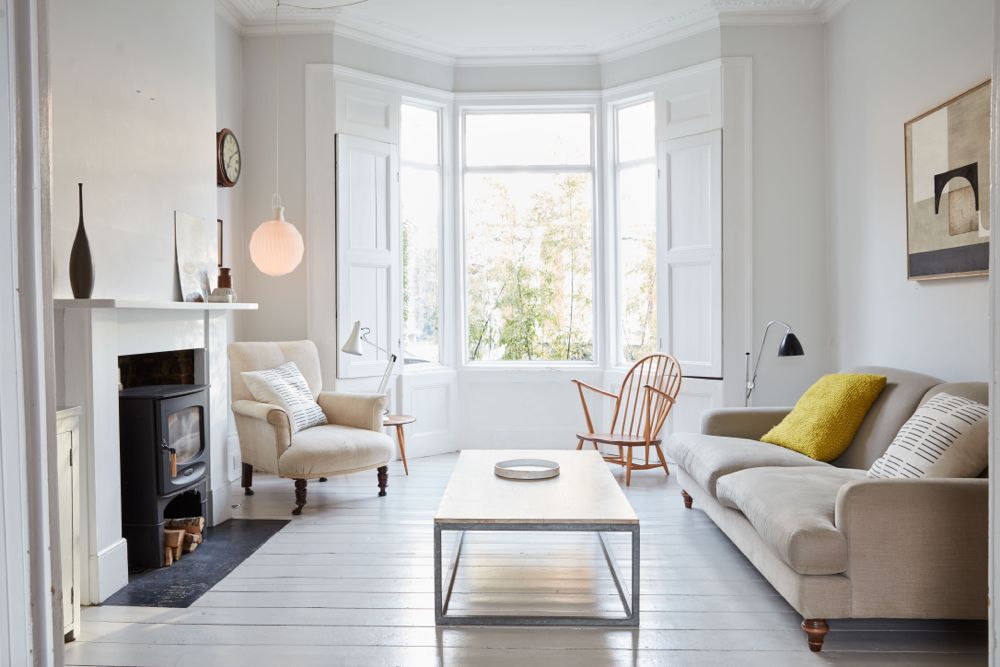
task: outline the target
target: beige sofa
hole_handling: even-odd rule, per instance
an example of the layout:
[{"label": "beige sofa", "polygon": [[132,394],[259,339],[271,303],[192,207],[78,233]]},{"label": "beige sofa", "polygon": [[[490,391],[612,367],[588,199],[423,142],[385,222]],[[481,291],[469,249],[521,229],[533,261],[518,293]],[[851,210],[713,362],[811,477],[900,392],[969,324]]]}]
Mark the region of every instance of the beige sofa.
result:
[{"label": "beige sofa", "polygon": [[773,586],[802,617],[811,650],[819,652],[828,629],[827,618],[910,618],[981,619],[987,616],[987,553],[988,479],[868,480],[866,470],[884,452],[901,426],[922,402],[941,391],[988,403],[986,383],[946,383],[929,376],[891,368],[867,367],[852,370],[886,375],[888,383],[866,417],[847,451],[830,465],[758,439],[787,414],[791,408],[735,408],[710,411],[703,416],[701,434],[675,433],[666,444],[668,456],[676,462],[685,505],[702,508]]},{"label": "beige sofa", "polygon": [[[393,452],[393,442],[383,431],[383,411],[387,404],[387,396],[379,394],[362,394],[322,391],[322,377],[317,347],[310,341],[231,343],[228,348],[231,378],[232,408],[238,432],[243,465],[242,485],[247,495],[253,495],[252,482],[254,469],[295,480],[295,508],[292,513],[298,515],[306,503],[308,480],[326,481],[327,477],[377,468],[378,496],[385,496],[388,477],[388,464]],[[240,373],[271,368],[290,361],[294,362],[305,378],[328,423],[293,433],[288,415],[279,406],[255,401]]]}]

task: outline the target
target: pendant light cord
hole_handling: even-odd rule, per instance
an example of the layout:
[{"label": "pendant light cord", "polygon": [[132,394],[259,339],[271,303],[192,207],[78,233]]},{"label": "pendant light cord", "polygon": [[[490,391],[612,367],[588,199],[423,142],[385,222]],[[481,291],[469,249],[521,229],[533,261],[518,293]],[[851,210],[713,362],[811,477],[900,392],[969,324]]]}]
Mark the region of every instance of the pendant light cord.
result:
[{"label": "pendant light cord", "polygon": [[274,36],[275,87],[273,92],[275,99],[275,149],[276,153],[275,168],[275,192],[272,198],[272,207],[276,209],[281,208],[280,185],[280,95],[279,91],[280,79],[280,64],[278,23],[279,11],[281,4],[280,0],[276,0],[275,11]]}]

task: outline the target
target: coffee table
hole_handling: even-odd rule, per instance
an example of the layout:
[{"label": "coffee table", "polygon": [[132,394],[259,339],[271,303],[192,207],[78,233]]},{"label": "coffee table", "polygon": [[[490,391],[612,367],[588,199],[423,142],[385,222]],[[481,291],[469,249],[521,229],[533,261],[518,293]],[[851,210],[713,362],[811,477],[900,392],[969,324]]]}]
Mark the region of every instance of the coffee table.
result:
[{"label": "coffee table", "polygon": [[[634,627],[639,626],[640,538],[639,519],[599,453],[595,451],[556,450],[463,450],[460,454],[434,519],[434,557],[435,621],[439,625],[619,626]],[[552,531],[597,533],[606,560],[623,606],[624,616],[567,616],[506,614],[502,615],[482,614],[456,615],[447,613],[466,531]],[[498,461],[518,458],[537,458],[554,460],[560,464],[560,476],[542,480],[513,480],[496,477],[493,466]],[[631,586],[626,585],[606,533],[631,533]],[[442,568],[442,534],[445,530],[458,532],[455,549],[445,573]]]}]

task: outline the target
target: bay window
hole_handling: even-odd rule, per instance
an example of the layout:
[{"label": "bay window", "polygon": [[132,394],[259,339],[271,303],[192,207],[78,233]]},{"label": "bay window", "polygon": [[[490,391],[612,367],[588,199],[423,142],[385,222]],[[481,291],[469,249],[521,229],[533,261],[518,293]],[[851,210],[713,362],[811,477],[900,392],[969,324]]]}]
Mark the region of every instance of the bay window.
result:
[{"label": "bay window", "polygon": [[514,110],[467,110],[464,114],[462,194],[463,200],[466,359],[470,362],[585,362],[594,360],[594,187],[593,112],[589,109],[557,109],[534,107]]},{"label": "bay window", "polygon": [[441,252],[443,197],[441,135],[441,109],[405,103],[400,106],[400,207],[402,230],[402,262],[403,358],[405,365],[440,362],[441,337]]},{"label": "bay window", "polygon": [[628,364],[658,349],[656,272],[657,202],[657,169],[654,103],[652,99],[617,107],[613,109],[614,147],[614,199],[617,227],[617,242],[619,347],[618,354],[621,361]]}]

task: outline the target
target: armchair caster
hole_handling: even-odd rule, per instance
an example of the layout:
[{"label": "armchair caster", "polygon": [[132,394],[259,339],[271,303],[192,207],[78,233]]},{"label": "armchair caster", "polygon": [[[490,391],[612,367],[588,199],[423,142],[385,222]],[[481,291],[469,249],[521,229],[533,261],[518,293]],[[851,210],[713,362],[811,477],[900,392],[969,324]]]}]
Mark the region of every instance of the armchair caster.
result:
[{"label": "armchair caster", "polygon": [[388,479],[388,466],[382,466],[377,468],[377,475],[379,491],[378,496],[383,497],[387,495],[386,490]]},{"label": "armchair caster", "polygon": [[825,619],[804,619],[801,624],[801,628],[807,633],[809,649],[813,652],[817,652],[821,651],[825,637],[830,629]]},{"label": "armchair caster", "polygon": [[295,485],[295,495],[296,507],[292,512],[293,515],[301,515],[302,509],[306,504],[307,490],[307,481],[304,479],[296,479],[294,483]]},{"label": "armchair caster", "polygon": [[252,486],[253,472],[253,465],[246,463],[242,463],[241,485],[244,489],[244,494],[247,496],[251,496],[255,494],[251,487]]}]

